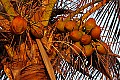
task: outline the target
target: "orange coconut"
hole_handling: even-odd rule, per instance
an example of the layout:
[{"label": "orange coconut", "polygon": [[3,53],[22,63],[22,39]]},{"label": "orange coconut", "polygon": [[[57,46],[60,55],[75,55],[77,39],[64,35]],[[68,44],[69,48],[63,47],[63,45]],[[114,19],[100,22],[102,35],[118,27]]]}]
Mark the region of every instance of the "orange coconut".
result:
[{"label": "orange coconut", "polygon": [[91,41],[91,36],[86,34],[84,36],[83,34],[80,40],[82,44],[86,45],[90,43]]},{"label": "orange coconut", "polygon": [[66,30],[70,31],[74,30],[78,30],[78,27],[75,21],[69,21],[65,23],[65,26]]},{"label": "orange coconut", "polygon": [[107,51],[110,49],[106,43],[102,42],[96,42],[96,48],[99,54],[103,54],[101,55],[107,54]]},{"label": "orange coconut", "polygon": [[24,18],[20,16],[16,16],[12,21],[11,26],[11,31],[15,34],[22,34],[27,28],[27,22]]},{"label": "orange coconut", "polygon": [[96,26],[96,22],[94,18],[89,18],[85,23],[85,27],[87,32],[90,32],[92,28],[94,28]]},{"label": "orange coconut", "polygon": [[79,41],[81,38],[83,34],[82,31],[74,30],[71,32],[70,33],[70,38],[74,41]]},{"label": "orange coconut", "polygon": [[91,44],[83,46],[83,51],[85,56],[87,57],[91,56],[94,50]]},{"label": "orange coconut", "polygon": [[65,23],[67,23],[61,20],[58,20],[55,25],[56,25],[57,29],[62,32],[64,32]]},{"label": "orange coconut", "polygon": [[30,30],[32,34],[35,38],[42,38],[43,36],[43,26],[39,27],[35,26],[32,26]]},{"label": "orange coconut", "polygon": [[80,43],[81,42],[76,42],[73,44],[73,48],[79,53],[81,53],[81,51],[83,48]]},{"label": "orange coconut", "polygon": [[92,29],[90,34],[91,34],[92,39],[99,39],[101,32],[100,26],[97,26]]}]

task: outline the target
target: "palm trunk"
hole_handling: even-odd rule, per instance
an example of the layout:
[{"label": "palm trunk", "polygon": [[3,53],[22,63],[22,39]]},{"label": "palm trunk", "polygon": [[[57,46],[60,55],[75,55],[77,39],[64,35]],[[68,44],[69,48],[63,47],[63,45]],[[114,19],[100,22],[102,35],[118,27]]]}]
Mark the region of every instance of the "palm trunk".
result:
[{"label": "palm trunk", "polygon": [[[20,44],[20,46],[18,46],[16,50],[14,49],[15,50],[12,49],[7,49],[7,47],[5,47],[8,53],[8,50],[12,50],[13,50],[13,55],[14,53],[13,57],[11,57],[12,60],[10,61],[13,61],[5,64],[4,62],[4,67],[5,71],[8,76],[10,80],[50,80],[50,78],[47,71],[42,58],[40,53],[38,49],[38,47],[35,41],[32,40],[32,44],[33,43],[31,47],[24,43]],[[19,47],[20,48],[19,50],[21,51],[18,51],[18,49]],[[10,55],[10,51],[9,52]],[[17,55],[18,54],[20,55]]]}]

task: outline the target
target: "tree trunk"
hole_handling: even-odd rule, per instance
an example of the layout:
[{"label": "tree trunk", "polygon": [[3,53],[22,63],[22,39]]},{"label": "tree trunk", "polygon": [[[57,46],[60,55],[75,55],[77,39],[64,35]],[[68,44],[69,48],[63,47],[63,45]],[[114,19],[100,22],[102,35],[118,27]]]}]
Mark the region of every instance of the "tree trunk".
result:
[{"label": "tree trunk", "polygon": [[10,80],[50,80],[50,78],[47,71],[42,58],[40,53],[38,49],[38,47],[35,41],[31,40],[32,44],[30,45],[32,46],[28,45],[30,41],[29,42],[25,44],[24,42],[18,46],[14,48],[13,46],[12,49],[7,49],[10,48],[6,45],[5,47],[8,53],[10,54],[10,52],[13,52],[13,57],[11,57],[11,62],[4,63],[4,69]]}]

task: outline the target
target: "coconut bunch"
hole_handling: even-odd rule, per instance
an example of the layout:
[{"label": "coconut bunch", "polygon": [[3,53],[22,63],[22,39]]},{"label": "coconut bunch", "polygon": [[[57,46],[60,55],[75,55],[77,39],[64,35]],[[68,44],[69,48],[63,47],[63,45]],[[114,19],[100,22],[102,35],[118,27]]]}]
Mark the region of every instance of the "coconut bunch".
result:
[{"label": "coconut bunch", "polygon": [[100,26],[97,25],[95,19],[93,18],[89,18],[83,25],[82,27],[79,27],[76,21],[72,20],[68,21],[57,20],[59,21],[56,23],[57,30],[58,29],[60,32],[65,33],[69,35],[70,42],[71,40],[73,44],[72,46],[74,49],[75,50],[76,50],[78,54],[75,55],[78,55],[82,53],[82,55],[87,57],[91,56],[94,51],[96,50],[96,52],[102,55],[104,55],[108,53],[109,50],[110,52],[110,49],[108,45],[100,39],[101,30]]},{"label": "coconut bunch", "polygon": [[[52,30],[48,32],[52,34],[48,34],[46,35],[49,36],[51,35],[51,40],[50,37],[42,38],[42,42],[45,44],[46,50],[50,58],[52,56],[51,60],[53,59],[58,59],[59,57],[63,59],[72,65],[75,69],[79,70],[82,68],[78,69],[79,68],[75,66],[85,65],[84,66],[87,66],[83,68],[86,69],[84,68],[89,67],[90,65],[93,66],[99,70],[111,79],[111,74],[109,73],[109,69],[104,67],[105,66],[109,66],[111,63],[110,59],[113,59],[114,62],[114,57],[120,57],[119,55],[112,53],[112,51],[107,43],[101,40],[101,33],[102,31],[100,26],[98,25],[97,24],[95,19],[94,18],[90,18],[84,22],[80,25],[79,24],[76,20],[72,19],[67,21],[65,21],[63,17],[59,19],[53,26],[49,26],[51,29]],[[54,65],[55,67],[55,60],[54,60],[51,62],[54,63],[53,67]],[[111,58],[107,60],[104,59],[108,57],[110,57]],[[81,64],[76,64],[76,62],[79,62],[80,60]],[[104,71],[100,69],[101,67],[102,68],[106,71],[104,72],[102,72]],[[97,68],[95,65],[99,65],[99,66],[100,68]],[[46,44],[45,43],[50,43],[50,44],[49,46]],[[104,63],[104,61],[106,62],[110,62],[108,63]],[[87,65],[84,64],[87,62],[88,62]],[[51,45],[53,46],[50,47],[50,46]],[[76,59],[79,58],[81,59]],[[46,42],[45,41],[46,38]],[[94,56],[94,60],[93,58]],[[87,74],[86,72],[85,74]]]}]

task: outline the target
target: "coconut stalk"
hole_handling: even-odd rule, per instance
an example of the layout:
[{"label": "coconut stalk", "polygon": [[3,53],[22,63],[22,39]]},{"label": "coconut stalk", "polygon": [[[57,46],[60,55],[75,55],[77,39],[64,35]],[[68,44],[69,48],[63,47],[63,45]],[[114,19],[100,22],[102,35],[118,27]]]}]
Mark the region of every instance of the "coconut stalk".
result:
[{"label": "coconut stalk", "polygon": [[84,10],[86,8],[95,3],[96,2],[92,2],[88,3],[83,6],[79,8],[75,11],[70,14],[65,20],[66,21],[71,20],[69,19],[75,16],[75,15],[80,13],[80,11]]},{"label": "coconut stalk", "polygon": [[105,0],[102,1],[97,4],[97,5],[92,8],[86,13],[82,16],[82,21],[83,21],[94,12],[100,8],[105,5],[106,1],[107,0],[103,1]]},{"label": "coconut stalk", "polygon": [[106,2],[110,1],[108,0],[107,1],[105,0],[101,1],[103,0],[96,0],[93,2],[87,3],[87,4],[79,8],[75,11],[70,14],[65,20],[67,21],[71,19],[70,18],[74,17],[75,15],[81,13],[79,12],[86,8],[94,4],[99,2],[100,3],[96,6],[95,6],[89,11],[83,15],[82,20],[86,19],[89,15],[97,10],[101,7],[106,4]]}]

